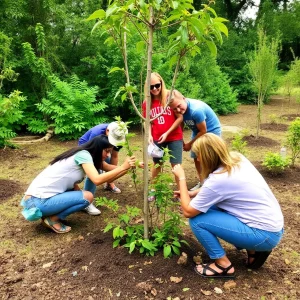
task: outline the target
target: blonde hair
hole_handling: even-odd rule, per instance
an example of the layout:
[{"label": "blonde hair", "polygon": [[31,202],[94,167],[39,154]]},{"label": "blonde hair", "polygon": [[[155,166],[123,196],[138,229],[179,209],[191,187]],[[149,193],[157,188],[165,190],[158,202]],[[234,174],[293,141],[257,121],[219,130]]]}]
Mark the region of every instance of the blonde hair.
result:
[{"label": "blonde hair", "polygon": [[170,105],[173,101],[174,102],[175,99],[182,100],[184,99],[184,97],[179,91],[174,89],[172,92],[169,103]]},{"label": "blonde hair", "polygon": [[204,180],[213,172],[220,167],[224,168],[220,173],[228,172],[229,176],[234,167],[239,166],[241,159],[239,155],[234,153],[230,153],[224,140],[218,136],[212,133],[206,133],[200,137],[194,142],[192,147],[192,151],[196,153],[201,166],[201,175]]},{"label": "blonde hair", "polygon": [[[167,98],[168,90],[166,88],[165,83],[163,79],[159,73],[154,72],[152,73],[151,74],[152,77],[153,75],[160,79],[161,87],[161,91],[159,96],[158,96],[162,106],[165,107],[165,106],[167,102]],[[145,98],[147,94],[147,88],[146,84],[147,84],[145,81],[144,88],[144,94]],[[151,92],[150,91],[151,98],[151,102],[154,97],[158,97],[157,96],[153,96]],[[149,87],[150,89],[150,86]]]}]

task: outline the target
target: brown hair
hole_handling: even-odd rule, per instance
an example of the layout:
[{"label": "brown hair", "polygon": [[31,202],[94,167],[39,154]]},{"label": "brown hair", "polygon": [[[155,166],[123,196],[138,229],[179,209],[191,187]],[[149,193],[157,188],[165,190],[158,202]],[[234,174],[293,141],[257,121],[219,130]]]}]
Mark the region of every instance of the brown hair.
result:
[{"label": "brown hair", "polygon": [[[161,85],[161,91],[159,96],[158,96],[160,100],[162,106],[165,107],[167,98],[168,90],[166,88],[165,83],[163,79],[159,73],[154,72],[152,73],[151,74],[152,77],[153,75],[159,78]],[[146,83],[145,81],[144,90],[144,95],[146,98],[147,88]],[[151,92],[150,91],[151,99],[152,100],[154,96],[153,96]]]},{"label": "brown hair", "polygon": [[213,172],[220,167],[224,168],[220,173],[228,172],[229,176],[234,167],[239,165],[241,158],[237,153],[230,153],[224,140],[218,136],[212,133],[206,133],[200,137],[194,142],[192,147],[192,151],[195,152],[199,160],[201,167],[201,175],[204,180]]}]

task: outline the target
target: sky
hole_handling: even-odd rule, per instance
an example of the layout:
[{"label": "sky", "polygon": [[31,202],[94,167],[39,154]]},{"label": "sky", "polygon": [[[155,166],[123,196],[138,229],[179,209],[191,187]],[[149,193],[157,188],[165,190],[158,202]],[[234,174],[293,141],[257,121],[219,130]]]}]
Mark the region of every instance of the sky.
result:
[{"label": "sky", "polygon": [[248,7],[246,10],[243,15],[245,16],[243,17],[254,19],[256,18],[256,14],[258,10],[258,5],[259,7],[260,0],[254,0],[254,1],[256,5],[257,6],[250,7],[252,8]]}]

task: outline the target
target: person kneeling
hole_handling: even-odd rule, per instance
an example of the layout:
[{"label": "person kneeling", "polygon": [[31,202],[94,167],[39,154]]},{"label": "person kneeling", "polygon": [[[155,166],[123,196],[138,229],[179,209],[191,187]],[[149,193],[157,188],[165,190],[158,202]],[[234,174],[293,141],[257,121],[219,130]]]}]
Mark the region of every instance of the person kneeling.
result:
[{"label": "person kneeling", "polygon": [[[109,143],[108,136],[101,135],[80,146],[75,147],[57,156],[51,161],[49,166],[45,169],[34,179],[25,193],[21,203],[24,207],[23,214],[27,220],[35,220],[40,217],[42,218],[42,224],[57,233],[66,233],[70,231],[72,227],[66,226],[63,222],[68,215],[81,210],[90,205],[94,199],[93,193],[89,191],[81,190],[78,185],[86,175],[96,185],[102,184],[108,181],[112,181],[126,174],[129,169],[135,166],[135,156],[127,157],[121,166],[108,165],[105,161],[109,156],[114,146]],[[108,171],[101,174],[97,173],[99,169]],[[35,216],[30,216],[30,211],[34,211]]]},{"label": "person kneeling", "polygon": [[182,210],[185,217],[190,218],[189,222],[191,229],[210,257],[215,262],[195,266],[196,273],[204,277],[221,278],[233,278],[235,271],[218,239],[219,238],[234,245],[239,250],[246,249],[248,254],[247,268],[256,269],[262,266],[273,249],[280,242],[283,232],[283,216],[278,202],[264,179],[248,159],[239,153],[229,152],[225,143],[220,137],[211,133],[205,133],[194,142],[192,149],[196,154],[201,166],[201,174],[204,180],[203,186],[195,191],[188,191],[186,183],[185,173],[181,165],[175,165],[172,171],[179,180],[180,190],[174,193],[180,197]]}]

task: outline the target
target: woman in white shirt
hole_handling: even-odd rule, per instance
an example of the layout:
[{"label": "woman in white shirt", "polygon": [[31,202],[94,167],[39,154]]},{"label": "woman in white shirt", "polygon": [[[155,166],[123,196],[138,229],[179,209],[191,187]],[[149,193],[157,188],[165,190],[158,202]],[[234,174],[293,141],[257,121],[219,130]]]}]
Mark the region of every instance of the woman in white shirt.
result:
[{"label": "woman in white shirt", "polygon": [[214,262],[196,266],[195,271],[203,277],[222,278],[234,278],[234,268],[217,238],[221,238],[239,249],[246,249],[248,254],[247,268],[257,269],[262,266],[274,247],[279,243],[283,233],[283,216],[278,202],[267,184],[261,175],[251,163],[241,154],[229,152],[225,143],[220,137],[210,133],[206,133],[193,144],[192,150],[196,153],[201,166],[201,174],[205,180],[203,186],[195,191],[187,191],[185,173],[181,165],[177,165],[173,168],[173,172],[179,181],[180,189],[176,194],[180,196],[183,213],[185,217],[190,218],[189,222],[193,232]]},{"label": "woman in white shirt", "polygon": [[[111,165],[105,162],[112,151],[113,147],[109,142],[107,136],[101,135],[80,146],[75,147],[59,155],[50,162],[49,166],[45,169],[34,179],[25,193],[21,203],[24,207],[23,214],[26,218],[29,213],[28,220],[35,220],[42,216],[42,224],[57,233],[65,233],[70,231],[71,227],[65,225],[62,221],[69,215],[75,212],[82,210],[93,202],[93,193],[80,190],[78,185],[87,175],[95,185],[99,185],[108,181],[112,181],[126,174],[129,169],[135,166],[135,157],[128,157],[121,166]],[[98,169],[106,170],[106,173],[98,174]],[[35,216],[30,216],[31,209],[35,212]]]}]

